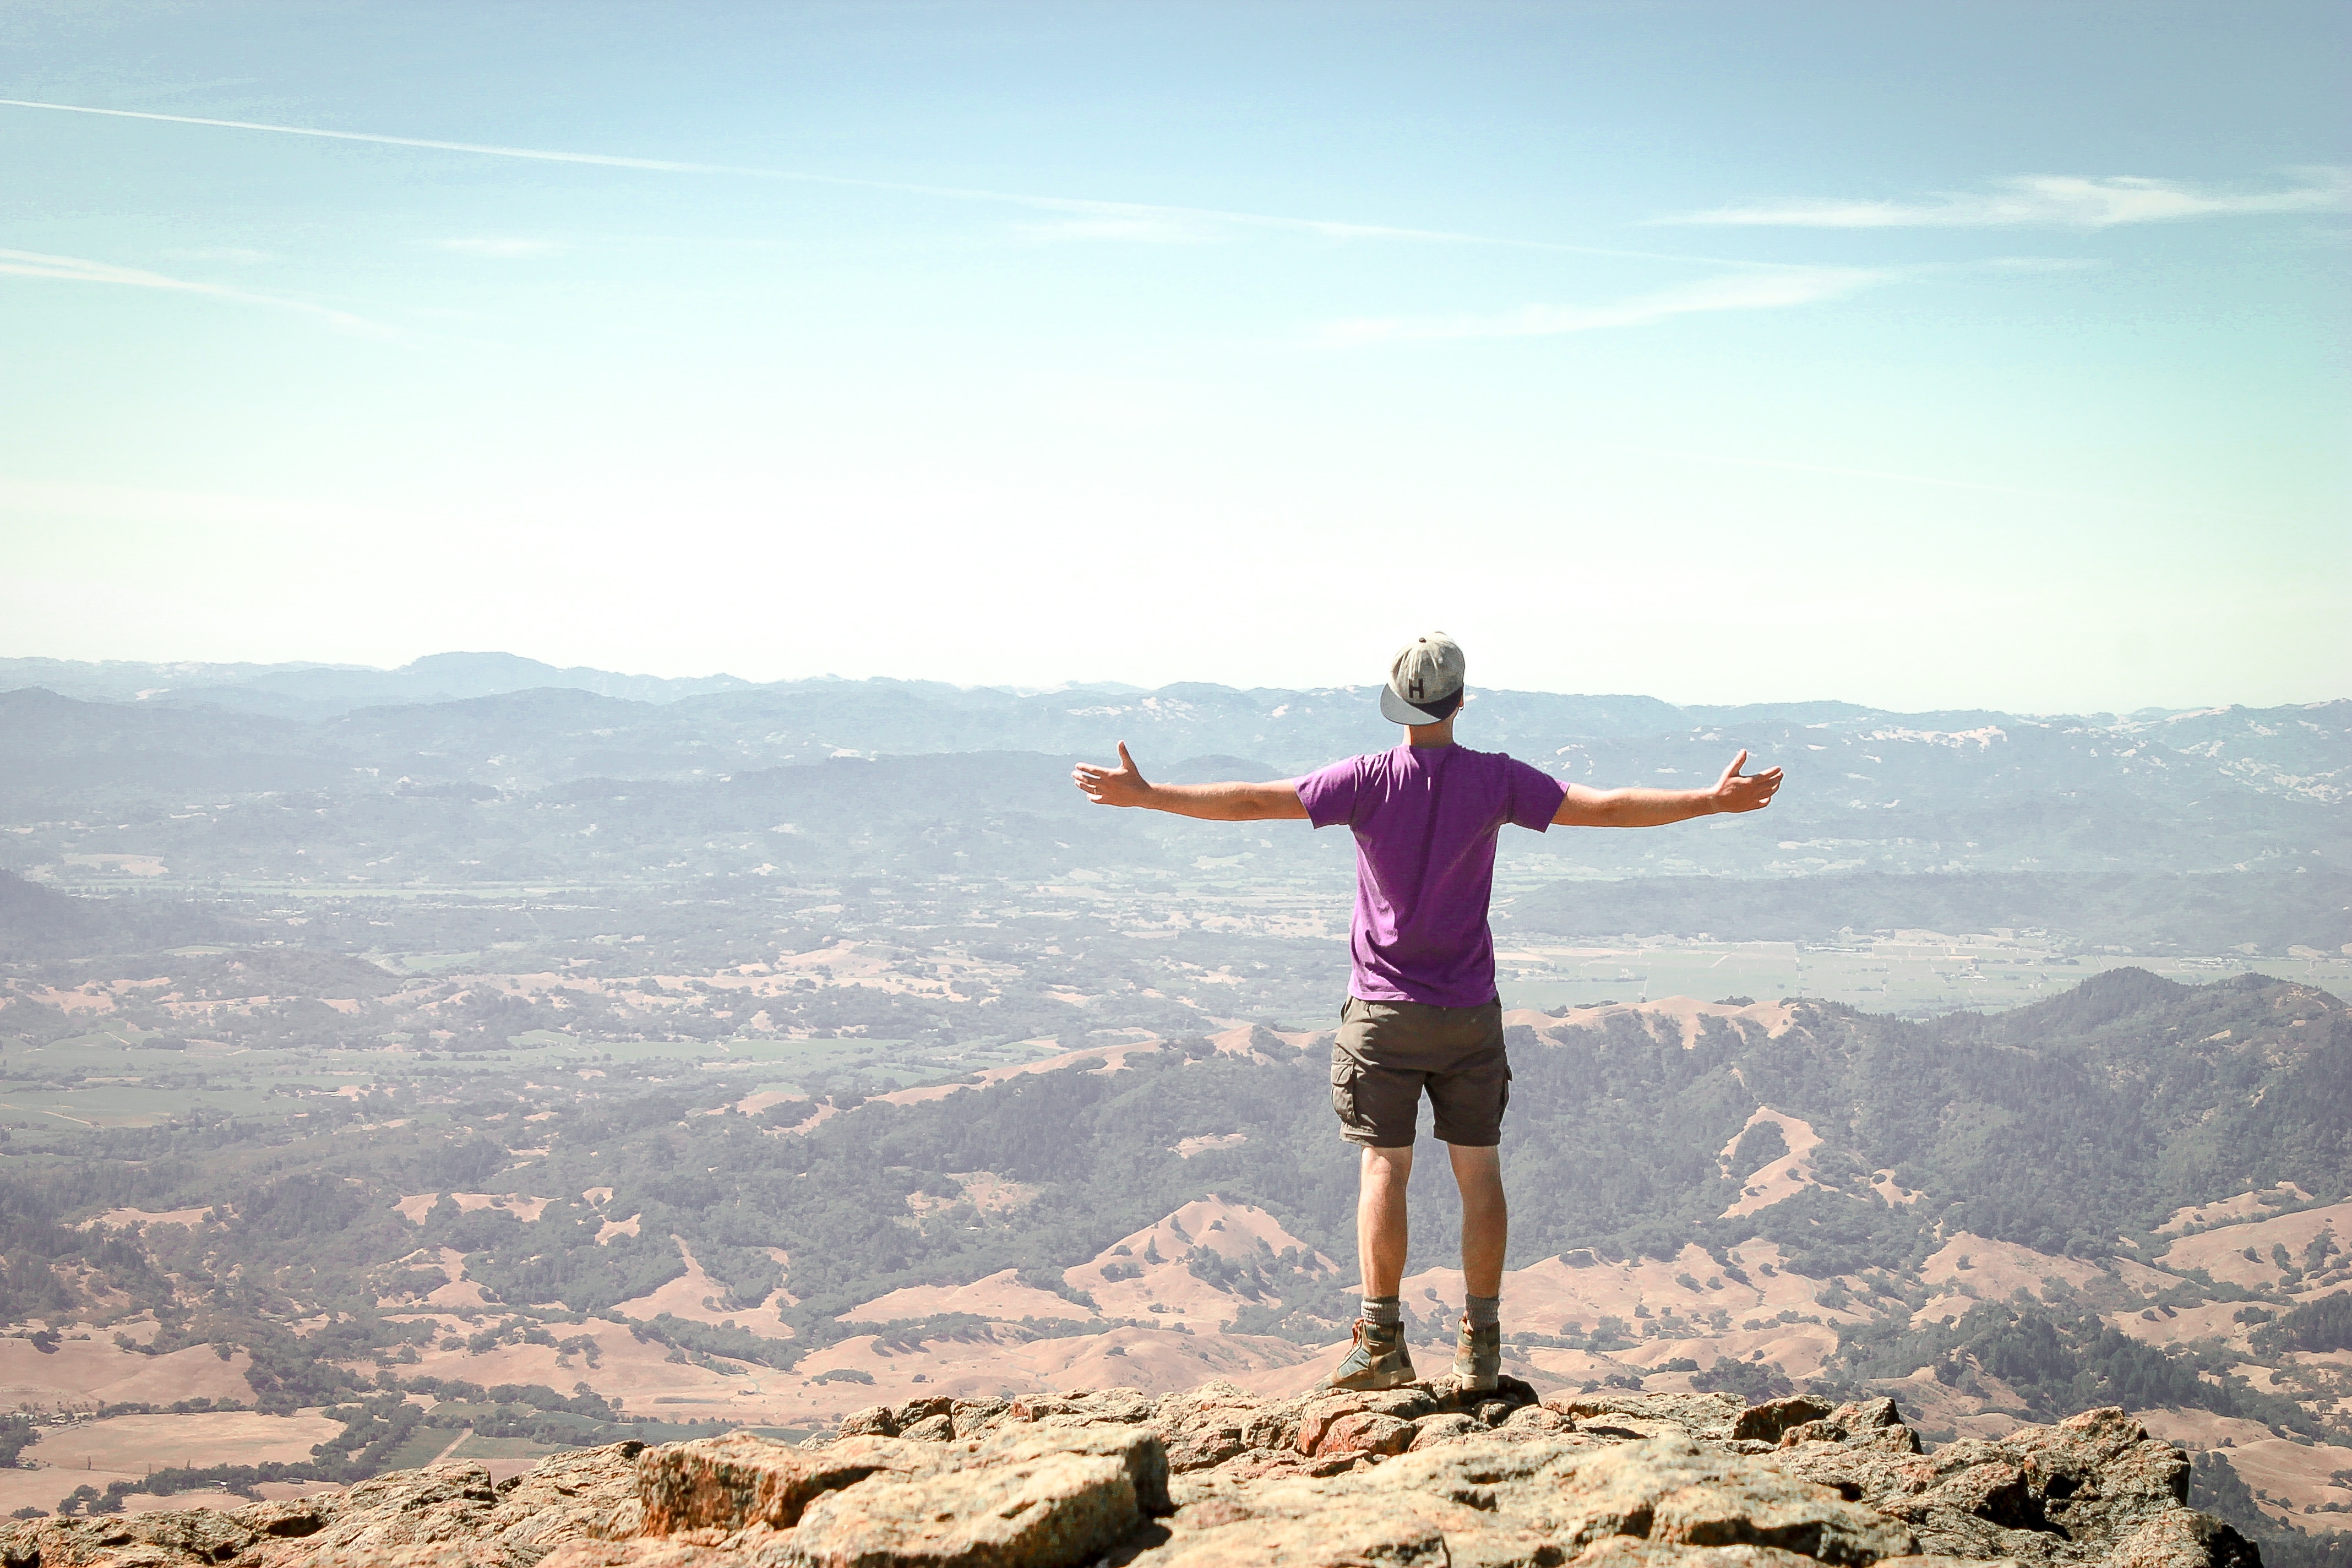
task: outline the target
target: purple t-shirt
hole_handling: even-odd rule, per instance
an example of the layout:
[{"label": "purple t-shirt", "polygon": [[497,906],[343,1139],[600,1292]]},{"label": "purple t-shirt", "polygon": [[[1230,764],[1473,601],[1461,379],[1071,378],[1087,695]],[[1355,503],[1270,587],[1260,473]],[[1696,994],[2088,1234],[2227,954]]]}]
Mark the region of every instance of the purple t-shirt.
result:
[{"label": "purple t-shirt", "polygon": [[1359,851],[1358,889],[1351,930],[1352,995],[1366,1001],[1405,1001],[1452,1007],[1482,1005],[1497,996],[1488,912],[1497,834],[1506,821],[1543,832],[1565,798],[1566,786],[1525,762],[1457,746],[1419,749],[1407,744],[1383,753],[1357,756],[1296,781],[1297,794],[1316,828],[1345,823],[1354,831]]}]

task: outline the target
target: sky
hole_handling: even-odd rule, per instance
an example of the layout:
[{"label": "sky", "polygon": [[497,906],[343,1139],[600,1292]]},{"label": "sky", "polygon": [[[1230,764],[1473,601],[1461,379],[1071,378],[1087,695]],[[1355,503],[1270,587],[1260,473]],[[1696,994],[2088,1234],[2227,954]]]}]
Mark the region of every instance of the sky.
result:
[{"label": "sky", "polygon": [[1465,645],[1473,684],[1713,702],[1838,699],[1896,708],[2078,712],[2352,697],[2347,122],[2339,87],[2352,12],[2338,5],[1159,5],[58,3],[0,7],[0,657],[397,663],[455,647],[663,675],[911,677],[974,684],[1370,684],[1413,634],[1443,627]]}]

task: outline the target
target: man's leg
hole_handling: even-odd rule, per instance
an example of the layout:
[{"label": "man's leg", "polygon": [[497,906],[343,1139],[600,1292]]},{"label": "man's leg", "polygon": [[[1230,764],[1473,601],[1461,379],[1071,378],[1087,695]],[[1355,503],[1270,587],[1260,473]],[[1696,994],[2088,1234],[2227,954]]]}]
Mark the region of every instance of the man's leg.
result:
[{"label": "man's leg", "polygon": [[1360,1161],[1359,1246],[1363,1297],[1349,1353],[1328,1380],[1326,1386],[1360,1390],[1391,1389],[1417,1381],[1405,1342],[1398,1295],[1408,1246],[1407,1184],[1413,1157],[1411,1144],[1397,1146],[1363,1146]]},{"label": "man's leg", "polygon": [[1449,1152],[1463,1206],[1462,1252],[1466,1300],[1458,1335],[1454,1367],[1454,1387],[1462,1393],[1491,1391],[1498,1386],[1500,1375],[1499,1293],[1507,1238],[1507,1212],[1496,1145],[1448,1144]]},{"label": "man's leg", "polygon": [[[1392,1148],[1363,1147],[1360,1157],[1358,1217],[1359,1253],[1363,1294],[1368,1300],[1397,1297],[1407,1256],[1409,1234],[1407,1188],[1414,1153],[1412,1145]],[[1502,1251],[1496,1247],[1497,1270]]]},{"label": "man's leg", "polygon": [[1399,1293],[1408,1245],[1407,1192],[1423,1074],[1410,1061],[1413,1019],[1411,1007],[1349,999],[1333,1048],[1331,1076],[1333,1104],[1347,1138],[1360,1148],[1358,1238],[1364,1300],[1356,1321],[1353,1344],[1325,1386],[1363,1391],[1399,1387],[1417,1381],[1403,1333]]},{"label": "man's leg", "polygon": [[[1498,1297],[1507,1241],[1507,1206],[1500,1173],[1498,1146],[1447,1145],[1462,1203],[1463,1225],[1461,1246],[1466,1293],[1473,1298]],[[1360,1204],[1360,1237],[1363,1228]],[[1402,1218],[1402,1189],[1400,1185],[1400,1222]]]}]

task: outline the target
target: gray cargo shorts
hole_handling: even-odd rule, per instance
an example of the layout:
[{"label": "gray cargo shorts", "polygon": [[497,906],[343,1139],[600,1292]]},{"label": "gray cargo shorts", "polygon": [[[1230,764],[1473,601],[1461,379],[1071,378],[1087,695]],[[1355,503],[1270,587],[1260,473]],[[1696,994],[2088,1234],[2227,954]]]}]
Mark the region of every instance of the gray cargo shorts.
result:
[{"label": "gray cargo shorts", "polygon": [[1406,1002],[1372,1002],[1350,996],[1344,1005],[1331,1060],[1331,1098],[1348,1142],[1379,1148],[1408,1146],[1414,1142],[1419,1100],[1425,1089],[1433,1105],[1435,1139],[1450,1144],[1489,1148],[1497,1144],[1511,1079],[1498,1000],[1473,1007],[1447,1007]]}]

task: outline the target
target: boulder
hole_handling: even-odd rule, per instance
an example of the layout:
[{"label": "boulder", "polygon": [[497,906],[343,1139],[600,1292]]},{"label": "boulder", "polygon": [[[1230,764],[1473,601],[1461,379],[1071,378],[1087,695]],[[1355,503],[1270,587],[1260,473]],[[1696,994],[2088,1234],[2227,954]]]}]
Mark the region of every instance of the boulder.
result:
[{"label": "boulder", "polygon": [[261,1564],[373,1564],[401,1561],[446,1564],[450,1568],[530,1568],[543,1552],[502,1542],[488,1523],[499,1500],[488,1471],[478,1464],[457,1463],[379,1476],[349,1488],[320,1529],[303,1536],[257,1540],[236,1560]]},{"label": "boulder", "polygon": [[1357,1454],[1388,1456],[1404,1452],[1417,1434],[1414,1424],[1396,1416],[1368,1411],[1347,1415],[1328,1424],[1315,1452],[1331,1454]]},{"label": "boulder", "polygon": [[1459,1442],[1482,1434],[1486,1430],[1475,1417],[1460,1413],[1442,1413],[1423,1417],[1413,1423],[1415,1434],[1409,1447],[1421,1448],[1449,1442]]},{"label": "boulder", "polygon": [[908,1476],[934,1467],[937,1458],[925,1447],[891,1437],[854,1436],[812,1452],[740,1431],[717,1437],[661,1446],[644,1454],[636,1478],[644,1533],[663,1536],[708,1527],[731,1532],[754,1525],[781,1530],[797,1523],[806,1507],[819,1496],[887,1471]]},{"label": "boulder", "polygon": [[809,1505],[788,1537],[759,1551],[760,1561],[775,1568],[1059,1568],[1092,1560],[1132,1533],[1141,1520],[1132,1475],[1116,1457],[1064,1451],[1041,1444],[952,1471],[919,1477],[877,1476],[859,1485],[827,1492]]},{"label": "boulder", "polygon": [[1248,1434],[1262,1402],[1229,1383],[1213,1382],[1185,1393],[1169,1395],[1160,1400],[1154,1423],[1160,1433],[1171,1469],[1178,1474],[1207,1469],[1246,1453],[1251,1446]]},{"label": "boulder", "polygon": [[642,1528],[643,1504],[640,1492],[642,1443],[632,1441],[549,1456],[530,1471],[497,1488],[498,1500],[484,1521],[484,1530],[510,1547],[530,1553],[541,1553],[575,1540],[598,1540],[635,1535]]},{"label": "boulder", "polygon": [[1799,1395],[1768,1402],[1743,1410],[1733,1424],[1730,1435],[1735,1439],[1777,1443],[1790,1428],[1829,1416],[1834,1408],[1831,1401],[1815,1396]]}]

